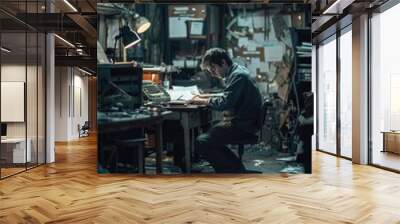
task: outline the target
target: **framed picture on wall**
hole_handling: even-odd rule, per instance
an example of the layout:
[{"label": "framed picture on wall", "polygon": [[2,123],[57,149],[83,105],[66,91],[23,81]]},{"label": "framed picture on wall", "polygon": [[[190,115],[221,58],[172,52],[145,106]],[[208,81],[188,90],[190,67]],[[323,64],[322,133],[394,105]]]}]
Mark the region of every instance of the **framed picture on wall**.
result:
[{"label": "framed picture on wall", "polygon": [[1,122],[25,122],[25,82],[1,82]]}]

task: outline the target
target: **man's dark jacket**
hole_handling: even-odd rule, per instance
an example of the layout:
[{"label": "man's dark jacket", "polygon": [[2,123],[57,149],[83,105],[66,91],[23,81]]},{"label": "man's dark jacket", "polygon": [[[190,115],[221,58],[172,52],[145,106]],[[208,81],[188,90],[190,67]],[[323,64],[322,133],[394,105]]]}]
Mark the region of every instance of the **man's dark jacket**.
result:
[{"label": "man's dark jacket", "polygon": [[262,106],[262,97],[259,90],[256,85],[255,80],[250,77],[249,69],[235,63],[234,63],[229,70],[226,76],[226,86],[224,90],[224,96],[210,98],[209,104],[212,109],[222,111],[230,111],[233,115],[232,125],[237,128],[249,133],[254,133],[258,131],[257,120],[259,118]]}]

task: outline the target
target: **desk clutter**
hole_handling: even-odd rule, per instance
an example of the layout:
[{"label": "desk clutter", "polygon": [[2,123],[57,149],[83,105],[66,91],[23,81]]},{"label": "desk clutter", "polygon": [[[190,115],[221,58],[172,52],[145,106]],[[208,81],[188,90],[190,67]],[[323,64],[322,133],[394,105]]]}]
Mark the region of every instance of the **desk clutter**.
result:
[{"label": "desk clutter", "polygon": [[139,119],[148,118],[152,116],[155,116],[165,111],[162,107],[140,107],[142,108],[130,111],[114,111],[102,112],[98,112],[98,120],[103,122],[106,121],[121,121],[133,119]]}]

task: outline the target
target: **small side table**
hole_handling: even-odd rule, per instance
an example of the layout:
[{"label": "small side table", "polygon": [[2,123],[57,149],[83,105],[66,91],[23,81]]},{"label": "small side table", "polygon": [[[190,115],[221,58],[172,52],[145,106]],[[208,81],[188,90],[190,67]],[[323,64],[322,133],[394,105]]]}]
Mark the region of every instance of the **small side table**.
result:
[{"label": "small side table", "polygon": [[383,148],[382,152],[389,152],[393,153],[400,154],[400,131],[384,131],[380,133],[384,134],[383,135]]}]

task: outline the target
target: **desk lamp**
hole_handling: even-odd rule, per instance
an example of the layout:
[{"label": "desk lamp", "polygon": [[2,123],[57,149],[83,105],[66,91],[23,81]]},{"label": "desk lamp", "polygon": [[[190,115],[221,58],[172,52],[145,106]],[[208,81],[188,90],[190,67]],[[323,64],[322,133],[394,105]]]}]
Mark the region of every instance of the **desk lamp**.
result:
[{"label": "desk lamp", "polygon": [[[146,18],[140,15],[136,12],[134,8],[124,7],[123,5],[117,4],[112,5],[121,12],[122,28],[120,28],[120,32],[116,39],[122,38],[124,46],[124,59],[125,63],[127,59],[127,49],[138,44],[141,40],[138,34],[143,33],[149,29],[152,23]],[[134,28],[134,30],[130,28]]]},{"label": "desk lamp", "polygon": [[151,24],[147,18],[140,16],[137,13],[134,18],[135,18],[135,26],[137,33],[141,34],[148,30],[150,28]]},{"label": "desk lamp", "polygon": [[138,44],[141,40],[141,39],[137,32],[133,31],[128,25],[124,25],[120,30],[119,35],[115,38],[117,42],[118,39],[122,39],[122,43],[124,44],[124,52],[123,59],[125,63],[127,60],[127,49]]}]

